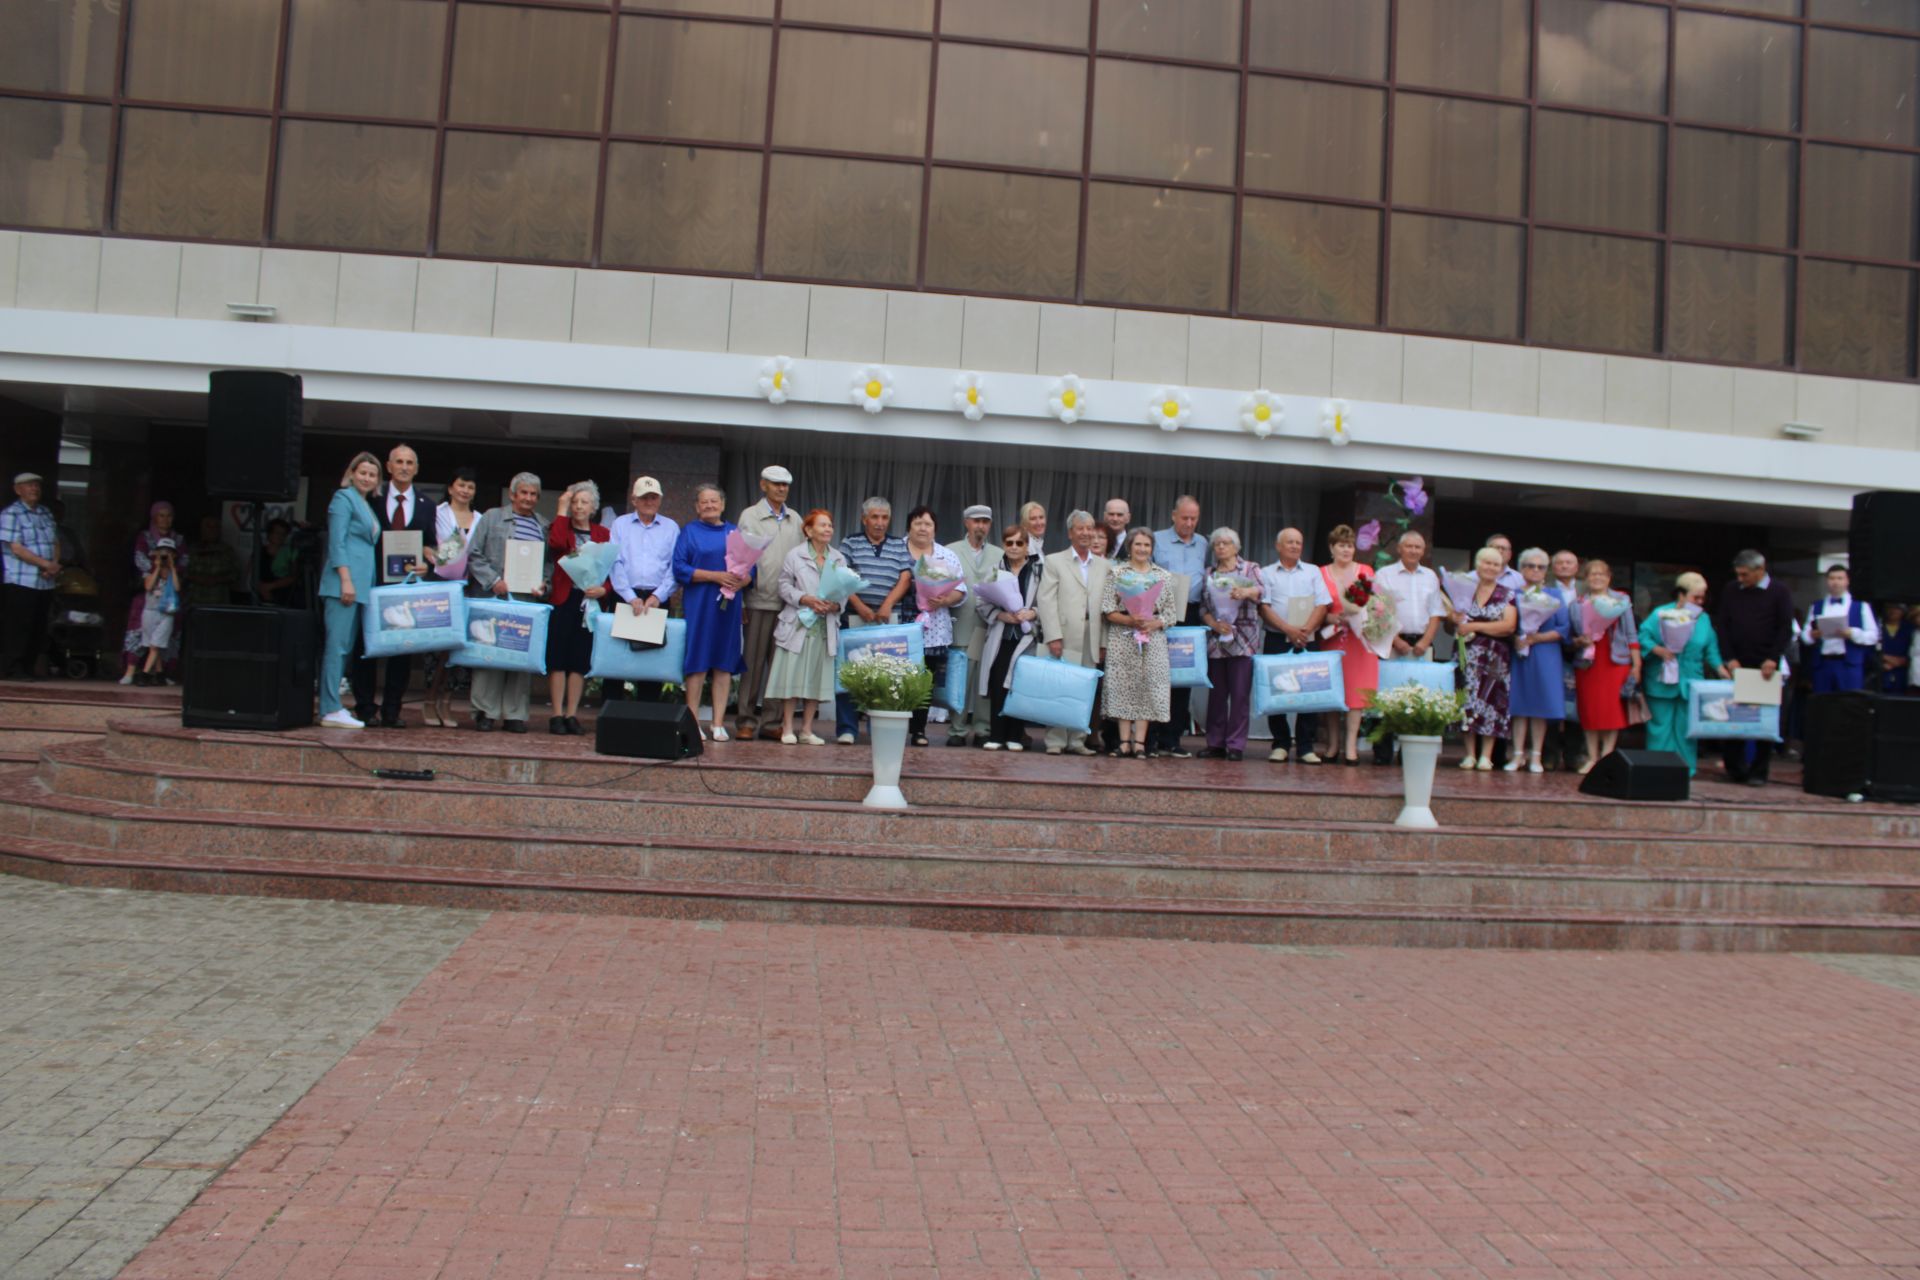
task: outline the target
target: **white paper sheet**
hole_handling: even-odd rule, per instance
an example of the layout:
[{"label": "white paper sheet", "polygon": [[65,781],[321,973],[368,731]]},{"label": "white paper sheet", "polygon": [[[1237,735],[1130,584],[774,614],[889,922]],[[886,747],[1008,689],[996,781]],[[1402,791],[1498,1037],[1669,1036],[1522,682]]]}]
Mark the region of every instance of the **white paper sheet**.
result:
[{"label": "white paper sheet", "polygon": [[544,543],[528,540],[510,540],[505,545],[505,577],[508,593],[516,595],[531,595],[539,589],[542,579]]},{"label": "white paper sheet", "polygon": [[623,602],[615,610],[611,626],[612,634],[617,639],[634,641],[644,645],[655,646],[664,644],[668,609],[660,605],[641,614],[635,612],[630,604]]},{"label": "white paper sheet", "polygon": [[1773,679],[1766,679],[1758,668],[1740,667],[1733,672],[1733,700],[1736,704],[1768,706],[1780,706],[1782,701],[1783,681],[1777,673]]}]

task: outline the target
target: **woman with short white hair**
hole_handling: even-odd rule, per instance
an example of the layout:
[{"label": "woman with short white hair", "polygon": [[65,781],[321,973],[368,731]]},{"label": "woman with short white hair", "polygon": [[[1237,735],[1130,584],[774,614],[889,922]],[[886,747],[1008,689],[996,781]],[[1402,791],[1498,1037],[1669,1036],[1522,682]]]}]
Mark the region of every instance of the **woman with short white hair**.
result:
[{"label": "woman with short white hair", "polygon": [[[1566,604],[1546,588],[1551,559],[1543,548],[1529,547],[1520,554],[1517,561],[1529,600],[1524,605],[1536,613],[1550,603],[1558,606],[1530,635],[1522,629],[1515,637],[1509,712],[1514,727],[1513,748],[1506,771],[1524,768],[1533,773],[1544,773],[1543,754],[1550,729],[1565,719],[1565,690],[1562,645],[1569,634],[1571,623]],[[1533,744],[1528,759],[1528,742]]]},{"label": "woman with short white hair", "polygon": [[1211,684],[1206,714],[1207,756],[1235,761],[1242,759],[1249,729],[1253,660],[1263,642],[1259,606],[1262,590],[1259,567],[1241,555],[1242,542],[1234,529],[1223,526],[1214,530],[1208,539],[1213,561],[1201,593],[1200,620],[1209,630],[1207,645],[1208,673]]},{"label": "woman with short white hair", "polygon": [[611,531],[595,519],[600,507],[600,492],[592,480],[572,484],[561,496],[547,535],[549,559],[554,565],[549,598],[553,608],[548,627],[547,658],[551,699],[549,733],[556,735],[585,735],[577,716],[587,672],[591,669],[593,632],[588,625],[588,611],[599,612],[610,588],[608,581],[576,585],[558,563],[587,543],[608,543]]},{"label": "woman with short white hair", "polygon": [[1467,700],[1462,722],[1465,733],[1466,754],[1461,769],[1491,770],[1494,740],[1507,737],[1510,731],[1511,639],[1519,624],[1514,592],[1498,583],[1506,568],[1504,556],[1495,547],[1482,547],[1474,556],[1475,588],[1466,601],[1457,603],[1451,622],[1466,651],[1465,678]]}]

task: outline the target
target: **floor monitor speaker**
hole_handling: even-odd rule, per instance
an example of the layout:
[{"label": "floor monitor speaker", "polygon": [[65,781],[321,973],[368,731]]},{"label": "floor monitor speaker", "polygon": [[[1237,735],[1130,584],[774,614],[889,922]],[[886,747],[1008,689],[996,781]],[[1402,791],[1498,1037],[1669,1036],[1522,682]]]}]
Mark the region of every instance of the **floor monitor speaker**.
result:
[{"label": "floor monitor speaker", "polygon": [[297,498],[300,470],[303,401],[302,380],[298,376],[268,371],[214,371],[209,378],[207,457],[207,492],[213,497],[285,501]]},{"label": "floor monitor speaker", "polygon": [[1838,798],[1867,793],[1873,774],[1875,699],[1867,692],[1837,692],[1812,695],[1807,702],[1804,751],[1803,792]]},{"label": "floor monitor speaker", "polygon": [[182,722],[185,727],[279,730],[311,725],[314,713],[316,635],[313,613],[264,607],[192,606],[185,615]]},{"label": "floor monitor speaker", "polygon": [[678,760],[702,755],[703,747],[698,722],[684,703],[624,701],[607,703],[600,711],[596,728],[596,752],[605,755],[662,760]]},{"label": "floor monitor speaker", "polygon": [[1912,555],[1913,533],[1920,528],[1920,492],[1873,491],[1860,493],[1854,496],[1849,535],[1850,590],[1858,599],[1876,602],[1897,600],[1910,602],[1920,598],[1920,560]]},{"label": "floor monitor speaker", "polygon": [[1690,797],[1690,777],[1686,761],[1676,753],[1636,749],[1618,749],[1598,760],[1578,788],[1584,794],[1609,798],[1642,801],[1684,801]]}]

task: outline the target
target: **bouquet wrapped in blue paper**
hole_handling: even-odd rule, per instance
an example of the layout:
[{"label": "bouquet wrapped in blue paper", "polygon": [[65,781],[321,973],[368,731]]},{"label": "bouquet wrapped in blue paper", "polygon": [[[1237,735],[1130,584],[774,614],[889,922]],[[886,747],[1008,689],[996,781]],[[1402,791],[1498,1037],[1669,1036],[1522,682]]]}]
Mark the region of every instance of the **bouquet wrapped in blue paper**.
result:
[{"label": "bouquet wrapped in blue paper", "polygon": [[506,599],[475,598],[467,600],[466,641],[450,660],[452,664],[470,668],[546,674],[547,635],[552,606]]},{"label": "bouquet wrapped in blue paper", "polygon": [[594,632],[589,675],[612,681],[647,681],[678,684],[683,677],[686,625],[684,619],[670,618],[665,621],[664,643],[648,648],[636,648],[629,642],[613,635],[614,613],[593,612],[588,615]]},{"label": "bouquet wrapped in blue paper", "polygon": [[[838,560],[830,560],[821,571],[818,590],[815,594],[838,607],[843,606],[860,590],[870,585],[867,580]],[[797,612],[796,619],[802,627],[811,628],[821,620],[815,611],[802,606]]]},{"label": "bouquet wrapped in blue paper", "polygon": [[1207,628],[1199,626],[1176,626],[1166,630],[1171,688],[1212,688],[1207,668]]},{"label": "bouquet wrapped in blue paper", "polygon": [[1252,711],[1254,715],[1334,711],[1346,710],[1346,702],[1341,654],[1335,650],[1304,653],[1261,655],[1254,658]]},{"label": "bouquet wrapped in blue paper", "polygon": [[[584,542],[579,545],[575,551],[559,560],[558,567],[566,573],[579,590],[605,585],[618,555],[618,546],[611,542],[600,543]],[[593,618],[600,614],[588,601],[589,606],[582,614],[582,625],[590,630],[594,627]]]},{"label": "bouquet wrapped in blue paper", "polygon": [[435,580],[376,586],[366,592],[365,605],[361,612],[363,654],[370,658],[453,650],[461,646],[465,632],[467,604],[462,583]]}]

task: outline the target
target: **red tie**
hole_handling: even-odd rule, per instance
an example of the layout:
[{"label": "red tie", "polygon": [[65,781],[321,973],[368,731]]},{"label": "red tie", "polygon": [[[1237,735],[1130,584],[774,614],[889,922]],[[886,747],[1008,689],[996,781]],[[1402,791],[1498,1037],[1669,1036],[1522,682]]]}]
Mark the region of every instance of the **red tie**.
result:
[{"label": "red tie", "polygon": [[393,505],[390,515],[390,522],[397,525],[404,525],[403,509],[404,505],[404,495],[395,492],[392,499]]}]

